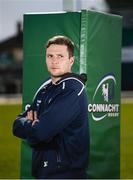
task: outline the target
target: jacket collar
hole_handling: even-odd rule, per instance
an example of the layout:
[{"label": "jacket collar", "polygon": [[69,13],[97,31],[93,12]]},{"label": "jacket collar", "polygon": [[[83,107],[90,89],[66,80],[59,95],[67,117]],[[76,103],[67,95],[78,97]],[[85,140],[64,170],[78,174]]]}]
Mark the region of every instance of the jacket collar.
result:
[{"label": "jacket collar", "polygon": [[75,78],[79,80],[84,84],[86,83],[87,79],[87,75],[85,73],[79,74],[81,75],[74,73],[65,73],[67,74],[62,75],[61,79],[59,80],[55,83],[56,85],[59,84],[59,83],[67,78]]}]

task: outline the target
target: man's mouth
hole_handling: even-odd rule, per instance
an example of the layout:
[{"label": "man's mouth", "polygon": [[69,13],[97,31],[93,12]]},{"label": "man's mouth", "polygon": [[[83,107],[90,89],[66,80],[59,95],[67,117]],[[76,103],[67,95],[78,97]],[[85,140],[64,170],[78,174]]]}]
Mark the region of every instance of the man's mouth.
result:
[{"label": "man's mouth", "polygon": [[53,67],[50,69],[60,69],[57,67]]}]

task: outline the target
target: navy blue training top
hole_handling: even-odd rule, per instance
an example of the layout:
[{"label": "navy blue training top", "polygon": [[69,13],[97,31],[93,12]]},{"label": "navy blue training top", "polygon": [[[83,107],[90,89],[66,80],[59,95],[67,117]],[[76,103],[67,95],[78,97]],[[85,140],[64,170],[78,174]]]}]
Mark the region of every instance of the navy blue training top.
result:
[{"label": "navy blue training top", "polygon": [[[63,76],[56,84],[52,84],[51,79],[43,83],[36,93],[33,103],[28,110],[19,115],[14,122],[13,127],[13,134],[20,138],[26,139],[29,144],[33,149],[32,160],[32,174],[36,177],[49,178],[49,174],[54,173],[59,173],[68,170],[84,169],[88,166],[89,148],[89,135],[88,112],[88,105],[86,93],[84,84],[84,80],[81,76],[71,73]],[[31,110],[37,111],[37,120],[33,125],[32,121],[26,118],[27,112],[27,111]]]}]

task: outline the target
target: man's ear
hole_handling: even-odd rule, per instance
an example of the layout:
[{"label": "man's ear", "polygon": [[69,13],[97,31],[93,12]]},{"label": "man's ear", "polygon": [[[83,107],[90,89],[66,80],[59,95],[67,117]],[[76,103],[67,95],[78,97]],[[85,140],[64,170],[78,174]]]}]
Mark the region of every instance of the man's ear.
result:
[{"label": "man's ear", "polygon": [[71,58],[70,56],[70,62],[72,66],[74,62],[74,56],[72,56]]}]

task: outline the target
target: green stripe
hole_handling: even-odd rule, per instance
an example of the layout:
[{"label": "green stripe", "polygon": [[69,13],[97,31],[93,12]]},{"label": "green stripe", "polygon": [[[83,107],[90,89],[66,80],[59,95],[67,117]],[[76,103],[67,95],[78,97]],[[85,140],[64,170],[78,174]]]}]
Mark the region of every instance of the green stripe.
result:
[{"label": "green stripe", "polygon": [[80,41],[80,73],[86,73],[87,71],[87,29],[88,25],[87,16],[87,12],[88,11],[85,10],[81,11],[81,26]]}]

